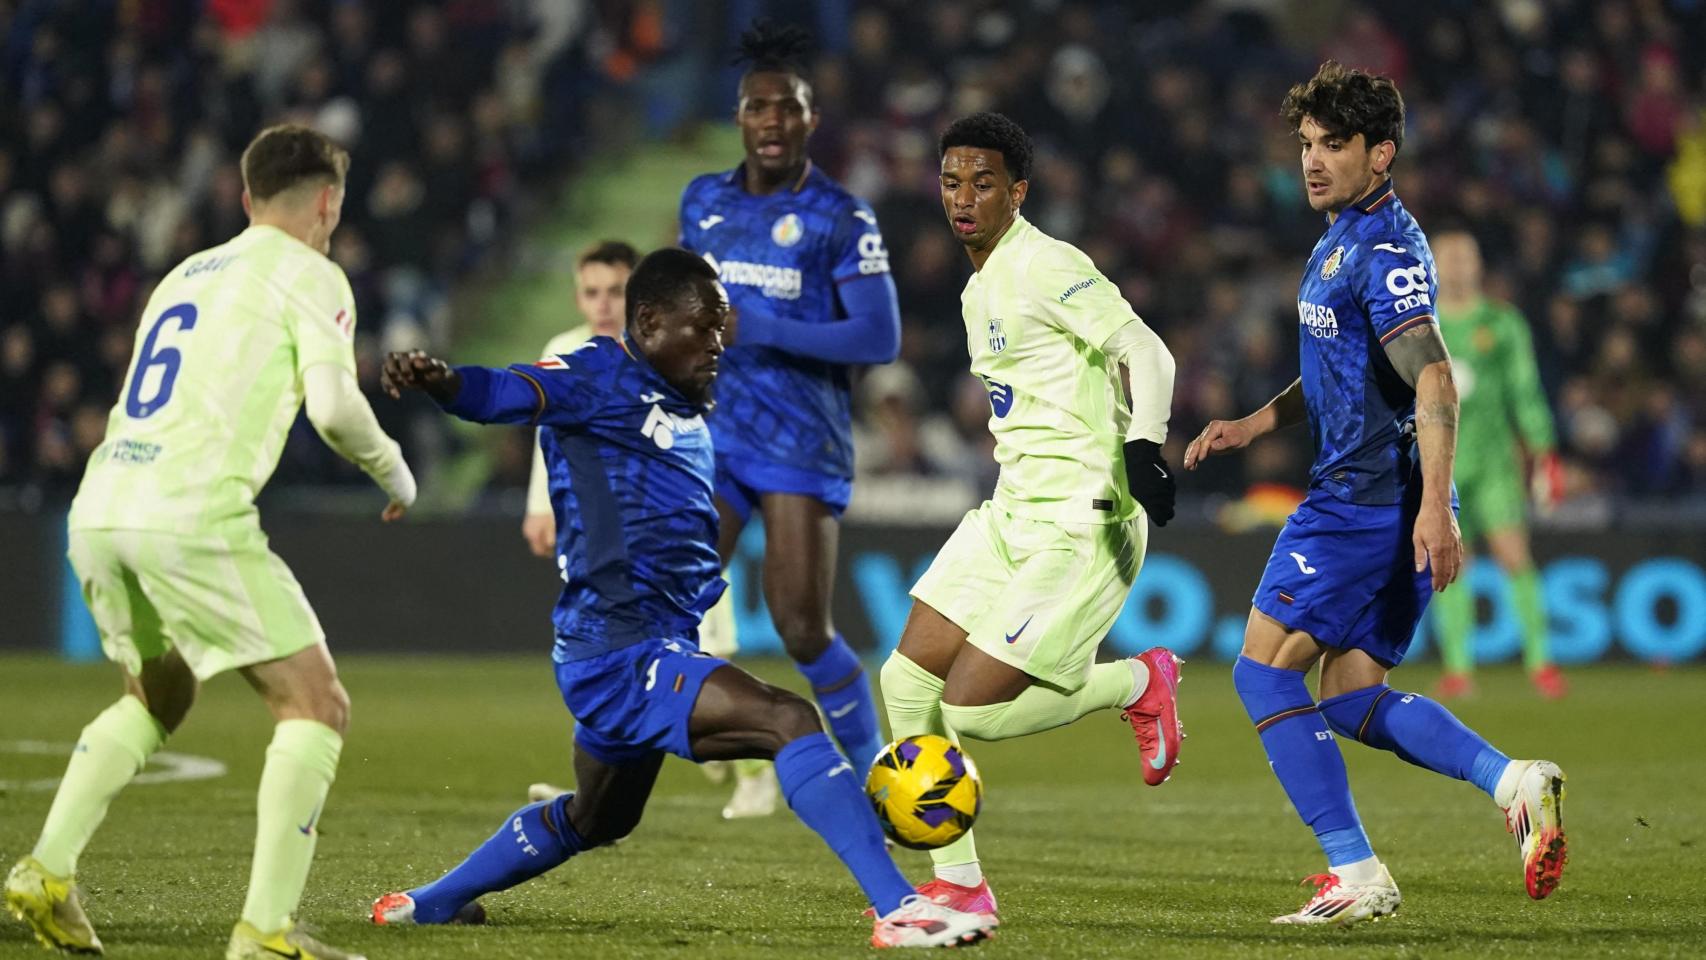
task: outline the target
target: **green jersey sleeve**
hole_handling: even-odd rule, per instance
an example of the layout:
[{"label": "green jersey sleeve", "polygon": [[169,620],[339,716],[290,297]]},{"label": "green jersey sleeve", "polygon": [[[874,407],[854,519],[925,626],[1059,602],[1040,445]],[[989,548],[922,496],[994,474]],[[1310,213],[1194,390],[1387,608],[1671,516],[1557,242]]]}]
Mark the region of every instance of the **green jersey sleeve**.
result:
[{"label": "green jersey sleeve", "polygon": [[1555,446],[1554,424],[1549,405],[1541,386],[1532,340],[1526,319],[1512,307],[1498,311],[1499,337],[1508,389],[1506,393],[1510,417],[1515,423],[1524,445],[1532,456],[1550,452]]}]

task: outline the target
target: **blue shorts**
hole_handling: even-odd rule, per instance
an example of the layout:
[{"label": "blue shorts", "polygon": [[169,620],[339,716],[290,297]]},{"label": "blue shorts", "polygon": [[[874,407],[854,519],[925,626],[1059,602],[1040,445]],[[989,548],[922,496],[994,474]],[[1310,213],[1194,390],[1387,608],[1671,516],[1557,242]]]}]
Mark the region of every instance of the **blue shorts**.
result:
[{"label": "blue shorts", "polygon": [[1322,491],[1313,491],[1289,519],[1278,538],[1252,602],[1257,609],[1291,629],[1306,632],[1322,644],[1339,649],[1359,649],[1390,669],[1402,662],[1432,594],[1431,571],[1414,571],[1413,526],[1419,504],[1361,505],[1341,501]]},{"label": "blue shorts", "polygon": [[705,677],[728,662],[701,652],[690,642],[675,640],[649,640],[595,657],[556,664],[556,678],[565,703],[577,722],[576,746],[604,764],[619,766],[636,762],[660,750],[697,762],[690,749],[689,721]]},{"label": "blue shorts", "polygon": [[732,506],[743,522],[748,519],[762,495],[770,493],[797,494],[811,497],[827,505],[835,517],[840,518],[850,501],[852,486],[850,478],[719,453],[715,465],[715,494]]}]

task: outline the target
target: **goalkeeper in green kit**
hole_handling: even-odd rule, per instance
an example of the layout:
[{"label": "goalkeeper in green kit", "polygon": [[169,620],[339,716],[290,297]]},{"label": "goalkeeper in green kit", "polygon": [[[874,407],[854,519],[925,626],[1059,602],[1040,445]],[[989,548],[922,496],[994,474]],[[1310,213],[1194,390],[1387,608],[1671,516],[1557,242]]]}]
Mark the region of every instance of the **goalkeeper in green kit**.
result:
[{"label": "goalkeeper in green kit", "polygon": [[[1437,321],[1452,359],[1461,405],[1455,479],[1461,503],[1459,522],[1466,547],[1479,538],[1508,576],[1514,608],[1522,630],[1524,664],[1538,693],[1550,699],[1564,696],[1567,684],[1549,656],[1546,618],[1539,579],[1530,553],[1522,454],[1533,462],[1534,486],[1544,500],[1554,503],[1561,494],[1561,473],[1555,451],[1554,425],[1538,376],[1527,321],[1514,307],[1487,299],[1481,289],[1482,260],[1475,238],[1460,229],[1432,235],[1438,278]],[[1442,592],[1433,599],[1445,672],[1434,695],[1441,700],[1471,694],[1474,655],[1469,636],[1475,620],[1474,594],[1468,590]]]}]

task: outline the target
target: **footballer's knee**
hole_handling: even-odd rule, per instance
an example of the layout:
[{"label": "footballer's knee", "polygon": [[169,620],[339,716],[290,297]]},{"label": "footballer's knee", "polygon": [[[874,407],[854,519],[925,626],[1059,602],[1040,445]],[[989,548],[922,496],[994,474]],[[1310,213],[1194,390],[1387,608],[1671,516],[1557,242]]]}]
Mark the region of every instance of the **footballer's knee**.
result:
[{"label": "footballer's knee", "polygon": [[804,664],[814,662],[822,656],[833,640],[833,633],[824,622],[824,618],[816,612],[792,610],[775,612],[774,623],[786,652],[795,662]]},{"label": "footballer's knee", "polygon": [[643,813],[643,806],[628,808],[611,809],[609,804],[602,804],[603,809],[591,809],[593,804],[579,804],[578,795],[567,803],[563,812],[566,819],[580,839],[584,850],[609,845],[628,836],[637,828]]},{"label": "footballer's knee", "polygon": [[822,731],[823,727],[816,707],[804,699],[789,692],[775,689],[767,720],[772,753],[779,751],[788,743]]}]

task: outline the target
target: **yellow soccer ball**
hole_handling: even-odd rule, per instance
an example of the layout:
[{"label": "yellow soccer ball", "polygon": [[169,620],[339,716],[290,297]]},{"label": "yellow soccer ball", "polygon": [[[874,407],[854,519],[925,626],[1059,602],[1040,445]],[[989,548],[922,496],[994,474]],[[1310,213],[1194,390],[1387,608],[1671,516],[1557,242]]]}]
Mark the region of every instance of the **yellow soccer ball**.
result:
[{"label": "yellow soccer ball", "polygon": [[893,741],[878,754],[867,777],[866,790],[884,832],[899,845],[912,849],[934,849],[954,842],[970,830],[980,810],[982,798],[982,781],[970,756],[941,736],[926,734]]}]

